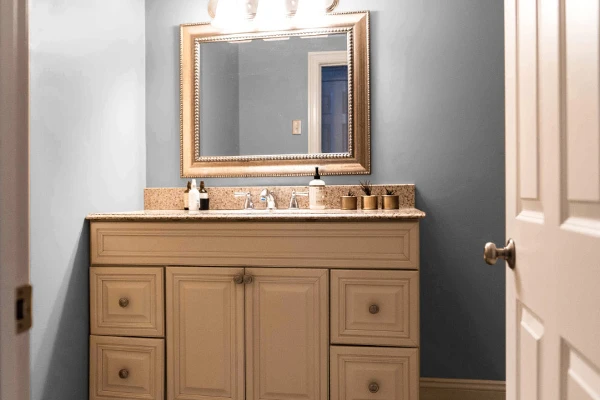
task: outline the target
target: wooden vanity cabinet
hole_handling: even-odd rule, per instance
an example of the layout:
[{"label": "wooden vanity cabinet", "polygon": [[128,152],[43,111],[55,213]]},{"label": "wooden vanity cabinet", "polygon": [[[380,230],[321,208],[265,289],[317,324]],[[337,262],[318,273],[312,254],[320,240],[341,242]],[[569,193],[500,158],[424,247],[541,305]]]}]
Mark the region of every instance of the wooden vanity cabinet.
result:
[{"label": "wooden vanity cabinet", "polygon": [[[328,400],[388,399],[418,400],[419,371],[418,354],[419,339],[418,220],[405,221],[283,222],[120,222],[91,221],[91,286],[90,399],[205,400]],[[100,345],[117,355],[110,358],[101,357]]]}]

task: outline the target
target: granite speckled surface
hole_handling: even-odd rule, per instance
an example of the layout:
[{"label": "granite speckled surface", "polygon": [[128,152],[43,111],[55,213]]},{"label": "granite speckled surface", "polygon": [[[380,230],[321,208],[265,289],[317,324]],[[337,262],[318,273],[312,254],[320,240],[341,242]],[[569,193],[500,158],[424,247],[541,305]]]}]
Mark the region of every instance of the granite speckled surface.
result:
[{"label": "granite speckled surface", "polygon": [[[243,208],[245,197],[234,197],[235,192],[250,192],[256,209],[266,209],[266,204],[260,201],[260,191],[266,187],[211,187],[207,189],[210,199],[210,210],[234,210]],[[183,195],[186,188],[146,188],[144,192],[144,210],[183,210]],[[380,195],[385,193],[385,188],[393,189],[400,199],[400,208],[413,208],[415,204],[415,185],[410,184],[394,185],[373,185],[373,195]],[[326,209],[340,209],[340,197],[351,191],[359,197],[362,192],[359,185],[332,185],[326,187],[325,197]],[[274,192],[278,209],[288,208],[292,191],[301,192],[308,192],[308,186],[269,186],[268,189]],[[298,204],[301,209],[308,209],[308,196],[297,196]],[[381,197],[379,200],[381,208]]]},{"label": "granite speckled surface", "polygon": [[415,219],[425,218],[425,213],[412,207],[408,207],[395,210],[375,210],[371,211],[353,210],[293,210],[281,209],[272,211],[268,210],[218,210],[200,211],[168,210],[148,210],[131,212],[91,214],[87,216],[87,220],[98,221],[120,221],[124,222],[151,221],[241,221],[349,221]]}]

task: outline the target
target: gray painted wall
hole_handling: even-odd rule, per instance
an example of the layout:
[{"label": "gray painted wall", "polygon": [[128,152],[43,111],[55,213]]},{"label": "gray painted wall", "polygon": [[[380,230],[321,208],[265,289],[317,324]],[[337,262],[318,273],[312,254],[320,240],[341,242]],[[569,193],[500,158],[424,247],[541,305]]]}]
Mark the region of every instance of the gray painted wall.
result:
[{"label": "gray painted wall", "polygon": [[200,150],[202,156],[228,156],[239,155],[239,60],[238,44],[224,43],[218,43],[202,44],[200,49],[201,63],[201,80],[200,115],[210,115],[210,118],[201,118],[200,131]]},{"label": "gray painted wall", "polygon": [[[504,242],[504,176],[503,1],[496,0],[343,0],[337,11],[371,10],[372,154],[372,181],[376,183],[415,183],[417,188],[417,206],[429,213],[421,226],[421,375],[428,377],[487,379],[505,379],[504,267],[485,267],[481,256],[484,242]],[[147,96],[147,187],[184,186],[186,181],[179,178],[179,53],[178,24],[208,20],[205,0],[146,0]],[[208,186],[304,184],[311,178],[204,179]],[[325,177],[328,184],[356,183],[360,177]]]},{"label": "gray painted wall", "polygon": [[[240,91],[240,155],[285,154],[307,154],[308,147],[308,52],[323,51],[346,50],[346,35],[336,35],[325,38],[311,39],[292,38],[286,41],[265,42],[259,41],[239,45]],[[292,135],[292,121],[298,119],[302,121],[302,135]]]},{"label": "gray painted wall", "polygon": [[31,339],[32,400],[81,400],[88,398],[89,272],[89,227],[84,218],[88,213],[142,209],[145,183],[144,87],[145,81],[144,59],[144,0],[61,0],[30,0],[31,145],[30,158],[31,190],[31,278],[34,289],[34,321]]}]

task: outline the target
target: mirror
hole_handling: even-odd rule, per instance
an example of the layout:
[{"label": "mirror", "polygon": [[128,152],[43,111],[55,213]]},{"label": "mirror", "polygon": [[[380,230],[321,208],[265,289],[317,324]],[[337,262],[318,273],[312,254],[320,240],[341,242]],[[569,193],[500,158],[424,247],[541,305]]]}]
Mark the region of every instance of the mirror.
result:
[{"label": "mirror", "polygon": [[289,21],[286,29],[268,32],[223,32],[209,24],[181,25],[182,50],[181,59],[181,177],[279,176],[311,175],[317,165],[327,174],[370,174],[369,78],[368,13],[344,14],[330,14],[321,19],[319,26],[295,26]]},{"label": "mirror", "polygon": [[[318,153],[344,153],[348,151],[348,87],[347,34],[342,34],[319,36],[287,37],[283,40],[258,40],[239,42],[210,42],[200,44],[200,133],[199,150],[201,156],[241,156]],[[313,107],[316,113],[308,113]]]}]

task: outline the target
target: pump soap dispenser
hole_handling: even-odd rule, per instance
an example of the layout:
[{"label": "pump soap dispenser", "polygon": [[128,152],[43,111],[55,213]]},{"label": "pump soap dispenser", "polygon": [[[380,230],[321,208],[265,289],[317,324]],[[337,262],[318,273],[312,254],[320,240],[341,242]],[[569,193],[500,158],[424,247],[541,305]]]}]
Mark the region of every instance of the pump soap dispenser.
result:
[{"label": "pump soap dispenser", "polygon": [[320,177],[319,170],[316,166],[315,171],[314,179],[309,183],[309,209],[316,209],[320,210],[325,209],[325,183]]},{"label": "pump soap dispenser", "polygon": [[196,180],[192,178],[191,187],[191,188],[188,194],[189,198],[188,203],[189,211],[197,211],[199,210],[200,202],[200,197],[199,192],[196,185]]}]

